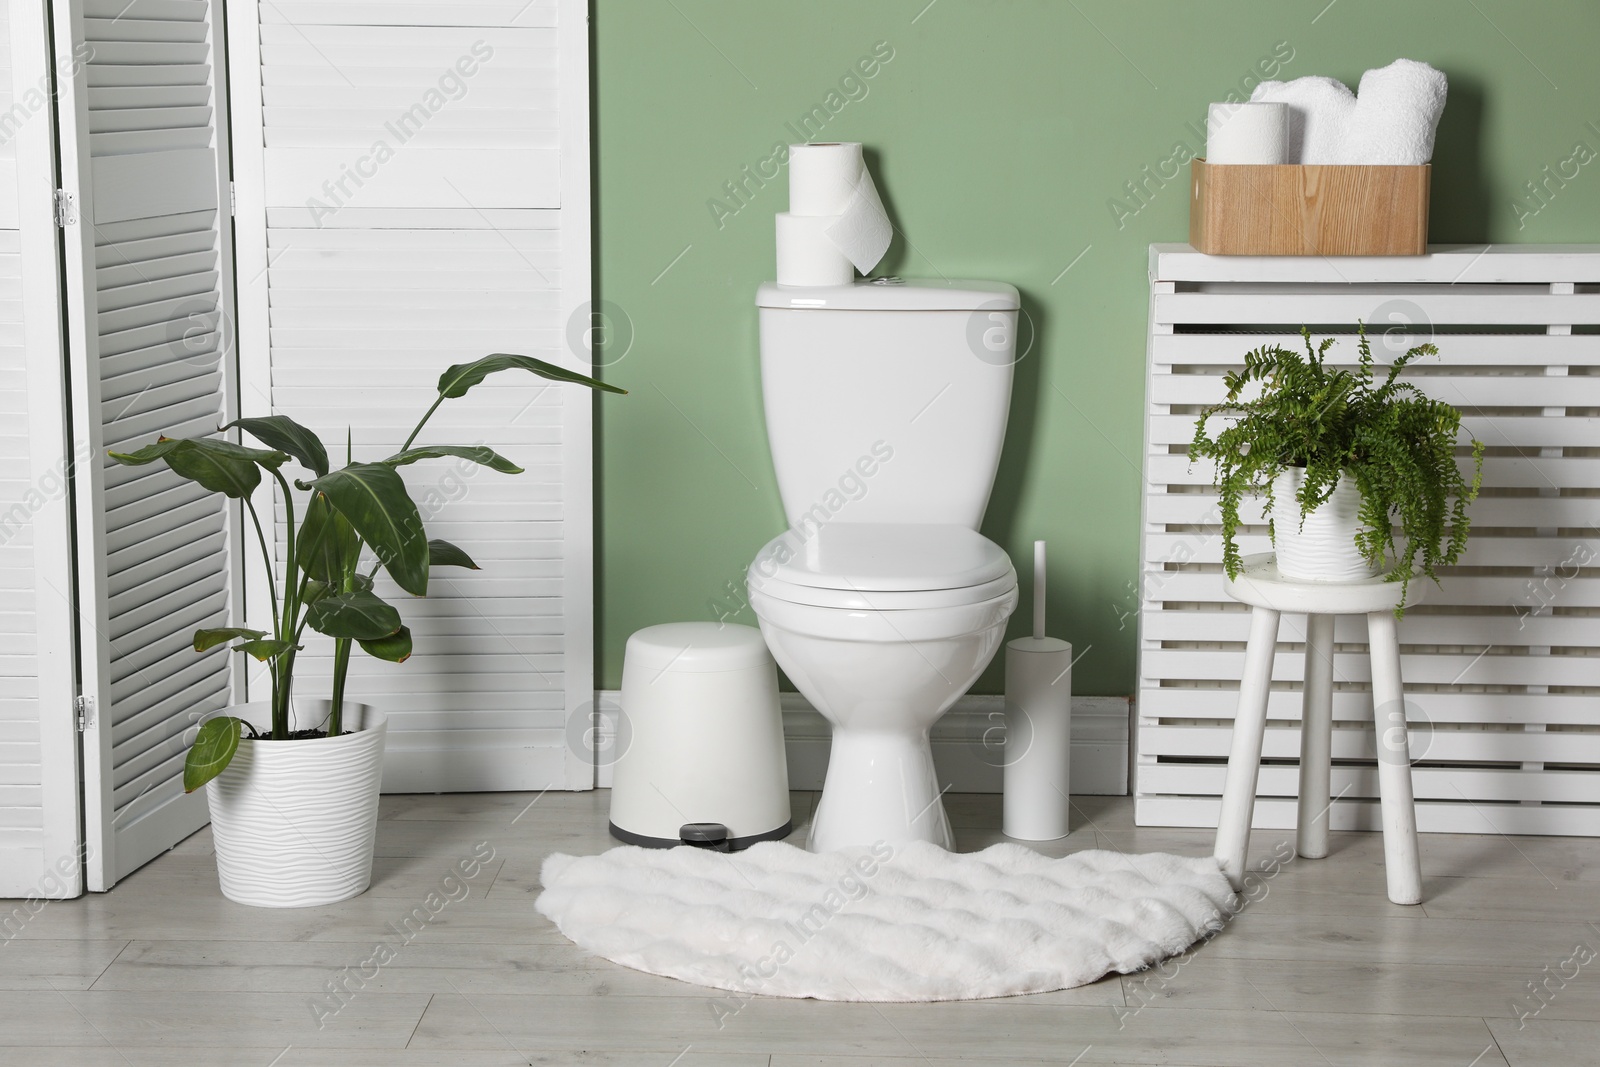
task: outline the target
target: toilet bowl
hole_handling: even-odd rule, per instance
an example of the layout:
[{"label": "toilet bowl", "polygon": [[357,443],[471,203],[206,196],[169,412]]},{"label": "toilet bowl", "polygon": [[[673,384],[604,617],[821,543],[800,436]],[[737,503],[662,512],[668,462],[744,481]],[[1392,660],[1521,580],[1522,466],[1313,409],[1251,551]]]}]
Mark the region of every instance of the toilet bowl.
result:
[{"label": "toilet bowl", "polygon": [[748,598],[773,657],[798,689],[833,727],[829,764],[807,845],[815,851],[922,840],[950,849],[953,843],[929,742],[930,728],[974,682],[998,650],[1017,600],[1016,574],[1004,550],[978,533],[998,465],[1010,401],[1018,296],[1012,286],[989,282],[919,282],[881,279],[842,287],[797,288],[763,284],[759,293],[763,403],[774,468],[789,527],[759,552],[747,571]]},{"label": "toilet bowl", "polygon": [[[1016,573],[1002,549],[960,525],[843,524],[815,531],[813,541],[822,551],[785,566],[762,568],[777,543],[770,544],[749,571],[750,600],[771,653],[793,683],[833,727],[827,779],[811,825],[808,847],[815,851],[916,840],[954,847],[930,748],[930,728],[969,687],[996,653],[1018,598]],[[974,568],[974,556],[987,565]]]}]

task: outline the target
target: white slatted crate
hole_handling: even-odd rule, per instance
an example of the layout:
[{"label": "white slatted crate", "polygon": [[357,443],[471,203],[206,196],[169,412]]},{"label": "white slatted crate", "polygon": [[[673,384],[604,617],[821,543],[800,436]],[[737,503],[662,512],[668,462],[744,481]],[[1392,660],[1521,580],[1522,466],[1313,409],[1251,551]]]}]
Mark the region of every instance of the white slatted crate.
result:
[{"label": "white slatted crate", "polygon": [[[1472,506],[1473,534],[1465,557],[1407,611],[1400,628],[1419,822],[1422,831],[1600,835],[1600,246],[1436,247],[1423,258],[1207,257],[1182,244],[1152,245],[1141,562],[1135,818],[1140,825],[1215,826],[1248,627],[1248,611],[1223,593],[1220,529],[1210,463],[1190,463],[1187,453],[1199,410],[1224,398],[1223,375],[1263,344],[1299,345],[1302,324],[1317,337],[1342,334],[1329,359],[1354,364],[1357,320],[1366,322],[1380,363],[1425,340],[1438,344],[1441,355],[1418,362],[1405,378],[1463,410],[1465,429],[1487,446],[1482,497]],[[1336,629],[1332,824],[1337,830],[1379,828],[1365,626],[1360,618],[1342,618]],[[1280,632],[1255,818],[1257,828],[1290,828],[1295,817],[1304,618],[1288,616]],[[1240,547],[1247,554],[1271,549],[1259,508],[1246,507]]]}]

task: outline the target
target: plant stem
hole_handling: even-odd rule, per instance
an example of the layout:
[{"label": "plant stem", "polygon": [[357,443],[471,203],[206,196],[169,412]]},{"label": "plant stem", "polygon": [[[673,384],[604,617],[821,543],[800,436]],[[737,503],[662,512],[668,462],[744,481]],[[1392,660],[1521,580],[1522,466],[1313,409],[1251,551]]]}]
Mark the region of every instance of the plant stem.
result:
[{"label": "plant stem", "polygon": [[[262,561],[268,577],[274,636],[278,636],[281,630],[281,618],[276,585],[276,575],[271,551],[265,538],[258,514],[251,500],[247,495],[244,503],[254,526],[262,556]],[[267,661],[271,683],[271,699],[275,708],[278,695],[280,677],[278,657],[273,657]]]},{"label": "plant stem", "polygon": [[427,410],[413,429],[401,447],[401,451],[410,448],[422,429],[446,398],[442,392]]},{"label": "plant stem", "polygon": [[[300,598],[297,593],[296,580],[298,576],[297,537],[293,499],[289,485],[278,470],[271,470],[283,493],[286,512],[286,578],[281,616],[278,621],[278,639],[290,642],[291,646],[296,640]],[[295,649],[290,647],[282,656],[277,684],[274,688],[273,714],[273,740],[287,740],[295,654]]]},{"label": "plant stem", "polygon": [[342,716],[344,693],[352,648],[352,641],[347,638],[335,640],[335,646],[331,707],[326,733],[330,737],[339,736],[342,732]]}]

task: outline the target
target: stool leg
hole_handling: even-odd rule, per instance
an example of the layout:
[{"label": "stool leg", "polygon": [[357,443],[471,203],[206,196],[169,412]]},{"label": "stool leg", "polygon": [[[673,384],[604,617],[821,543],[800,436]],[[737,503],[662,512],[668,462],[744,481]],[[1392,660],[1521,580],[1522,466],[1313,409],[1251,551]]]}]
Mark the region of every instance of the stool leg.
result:
[{"label": "stool leg", "polygon": [[1305,858],[1321,858],[1327,856],[1329,826],[1333,644],[1335,617],[1331,615],[1311,614],[1307,618],[1302,714],[1297,831],[1297,854]]},{"label": "stool leg", "polygon": [[1280,615],[1277,611],[1255,606],[1252,610],[1251,628],[1240,689],[1214,853],[1222,869],[1235,889],[1241,888],[1248,847],[1264,734],[1267,705]]},{"label": "stool leg", "polygon": [[1397,904],[1419,904],[1422,898],[1420,863],[1396,622],[1391,611],[1369,613],[1368,623],[1386,871],[1389,900]]}]

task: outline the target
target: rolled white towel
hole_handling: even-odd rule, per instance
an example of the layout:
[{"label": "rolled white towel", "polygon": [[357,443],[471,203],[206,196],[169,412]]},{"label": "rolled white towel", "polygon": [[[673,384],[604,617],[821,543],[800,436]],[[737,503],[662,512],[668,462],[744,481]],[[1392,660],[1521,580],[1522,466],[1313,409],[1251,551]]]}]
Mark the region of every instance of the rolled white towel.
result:
[{"label": "rolled white towel", "polygon": [[1251,101],[1282,102],[1289,106],[1289,125],[1286,162],[1302,164],[1334,164],[1344,162],[1342,146],[1356,106],[1356,97],[1343,82],[1328,77],[1308,76],[1288,82],[1267,81],[1255,86]]},{"label": "rolled white towel", "polygon": [[1429,64],[1402,58],[1382,68],[1367,71],[1362,77],[1353,115],[1340,151],[1340,163],[1380,165],[1421,165],[1431,161],[1437,128],[1447,97],[1447,77]]}]

